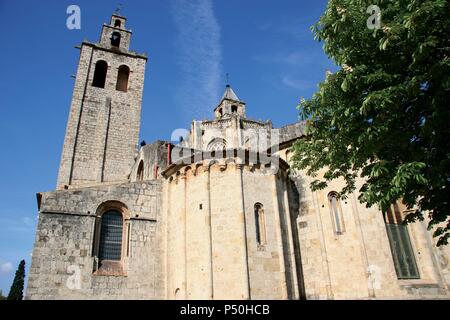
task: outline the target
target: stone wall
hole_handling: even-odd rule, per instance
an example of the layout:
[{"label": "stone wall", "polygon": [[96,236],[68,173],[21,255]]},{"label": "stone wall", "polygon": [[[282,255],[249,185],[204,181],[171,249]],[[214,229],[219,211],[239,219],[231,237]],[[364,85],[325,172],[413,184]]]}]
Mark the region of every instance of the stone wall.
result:
[{"label": "stone wall", "polygon": [[[160,299],[164,297],[165,287],[163,249],[162,243],[163,235],[161,225],[161,186],[159,182],[147,182],[133,183],[42,193],[40,201],[40,210],[34,250],[30,269],[26,299]],[[129,210],[128,234],[122,254],[123,260],[124,274],[119,276],[94,275],[95,261],[93,255],[94,229],[97,209],[102,204],[112,200],[122,202]],[[81,286],[77,288],[70,284],[76,270],[80,272]]]},{"label": "stone wall", "polygon": [[[243,173],[244,200],[247,225],[248,259],[250,274],[251,299],[299,299],[296,264],[293,254],[293,240],[291,232],[292,225],[289,216],[289,206],[288,199],[285,195],[286,187],[286,176],[283,171],[273,174],[263,168],[245,166]],[[256,238],[256,223],[254,211],[256,203],[263,205],[265,220],[267,241],[265,245],[258,245]]]},{"label": "stone wall", "polygon": [[141,148],[133,166],[131,169],[130,180],[134,181],[138,180],[137,177],[139,166],[142,162],[144,172],[143,173],[143,180],[154,180],[159,178],[162,171],[167,167],[168,161],[168,142],[160,141],[156,141],[146,145]]},{"label": "stone wall", "polygon": [[[290,222],[289,215],[286,211],[288,199],[284,197],[286,185],[282,175],[277,177],[259,166],[252,166],[236,164],[234,158],[210,163],[206,162],[183,166],[174,171],[170,168],[164,174],[167,179],[164,186],[165,204],[164,214],[167,218],[167,298],[208,299],[284,299],[298,297],[295,261],[293,254],[293,239],[290,235]],[[267,244],[261,246],[257,245],[254,207],[256,203],[262,204],[264,208]]]},{"label": "stone wall", "polygon": [[[448,272],[448,264],[439,262],[445,261],[446,249],[436,249],[423,221],[407,226],[421,279],[401,280],[397,278],[386,228],[382,213],[375,207],[368,208],[359,202],[357,191],[341,201],[345,231],[341,234],[336,234],[332,221],[332,216],[328,199],[328,194],[333,191],[339,192],[344,185],[343,181],[337,180],[330,182],[324,190],[312,192],[309,187],[312,179],[302,171],[291,174],[294,189],[290,191],[291,198],[298,198],[298,203],[290,204],[297,215],[298,242],[300,247],[303,280],[306,299],[379,299],[392,298],[396,299],[421,298],[450,298],[445,276]],[[280,154],[286,157],[292,156],[283,149]],[[356,184],[357,190],[364,182],[360,178]],[[324,174],[320,171],[319,177]]]},{"label": "stone wall", "polygon": [[[278,162],[277,172],[268,170],[270,166],[259,153],[276,146],[271,155],[278,154],[287,161],[291,155],[288,149],[295,140],[305,135],[304,123],[297,123],[273,130],[272,123],[245,119],[245,105],[240,103],[236,112],[223,117],[217,110],[216,116],[221,119],[193,122],[189,137],[169,156],[167,142],[157,141],[138,150],[142,97],[147,57],[128,50],[132,32],[125,29],[125,18],[113,14],[110,25],[104,25],[99,43],[82,42],[57,184],[57,191],[38,194],[39,219],[26,293],[26,299],[296,299],[449,298],[449,248],[436,248],[424,222],[412,224],[408,228],[421,279],[399,280],[396,274],[383,216],[376,208],[367,208],[357,201],[357,192],[341,200],[345,232],[336,233],[328,198],[329,191],[341,191],[343,181],[334,181],[324,190],[312,192],[309,187],[311,180],[304,172],[288,173],[289,168],[285,161]],[[97,259],[98,227],[104,208],[112,205],[124,208],[121,259],[110,261],[118,269],[108,272],[99,268]],[[108,62],[105,88],[92,87],[95,68],[99,60]],[[214,158],[223,147],[232,151],[216,160],[201,158],[184,165],[181,160],[203,154],[206,149],[216,150]],[[256,233],[255,203],[263,208],[265,241],[258,243]],[[127,92],[116,90],[118,71],[123,64],[130,68],[130,73]],[[118,47],[111,46],[112,32],[121,33],[121,41]],[[113,26],[117,18],[122,22],[120,27]],[[232,109],[230,100],[226,108],[226,114]],[[242,152],[247,159],[239,158],[238,148]],[[143,163],[143,176],[137,175]]]}]

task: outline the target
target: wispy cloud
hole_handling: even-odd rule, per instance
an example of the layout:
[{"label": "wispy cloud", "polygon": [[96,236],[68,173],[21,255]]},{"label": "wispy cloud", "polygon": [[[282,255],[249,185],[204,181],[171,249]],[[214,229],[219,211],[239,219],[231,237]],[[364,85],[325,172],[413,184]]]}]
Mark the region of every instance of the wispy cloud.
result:
[{"label": "wispy cloud", "polygon": [[0,263],[0,274],[6,274],[10,273],[13,269],[13,266],[11,262],[4,262]]},{"label": "wispy cloud", "polygon": [[307,65],[312,63],[314,56],[309,52],[305,50],[300,51],[295,51],[288,53],[281,53],[256,55],[252,58],[257,62],[264,63],[272,63],[284,65],[289,66],[299,67]]},{"label": "wispy cloud", "polygon": [[34,228],[35,224],[35,222],[32,218],[28,217],[22,217],[21,219],[22,221],[25,226]]},{"label": "wispy cloud", "polygon": [[292,20],[289,16],[284,18],[280,18],[276,20],[260,22],[259,21],[257,27],[261,30],[286,35],[291,37],[297,40],[304,40],[305,38],[312,37],[312,32],[309,28],[316,22],[312,17],[304,18],[299,18]]},{"label": "wispy cloud", "polygon": [[281,78],[281,82],[285,85],[292,88],[300,90],[306,90],[314,87],[314,83],[300,79],[298,79],[288,75],[283,75]]},{"label": "wispy cloud", "polygon": [[287,34],[298,40],[304,40],[309,37],[312,37],[313,34],[310,28],[306,28],[303,26],[307,25],[312,26],[314,22],[311,18],[306,19],[304,18],[302,19],[298,19],[295,21],[291,23],[281,23],[279,27],[279,31]]},{"label": "wispy cloud", "polygon": [[13,214],[9,215],[3,214],[5,215],[0,216],[0,230],[3,235],[22,234],[32,234],[34,233],[37,221],[37,216],[33,218],[25,215],[19,216]]},{"label": "wispy cloud", "polygon": [[177,42],[178,52],[178,63],[181,69],[181,86],[175,94],[179,104],[184,107],[185,115],[190,118],[206,118],[211,112],[213,107],[218,101],[220,90],[220,81],[222,74],[221,62],[220,27],[215,17],[211,0],[172,0],[172,11],[174,19],[178,32],[178,38]]}]

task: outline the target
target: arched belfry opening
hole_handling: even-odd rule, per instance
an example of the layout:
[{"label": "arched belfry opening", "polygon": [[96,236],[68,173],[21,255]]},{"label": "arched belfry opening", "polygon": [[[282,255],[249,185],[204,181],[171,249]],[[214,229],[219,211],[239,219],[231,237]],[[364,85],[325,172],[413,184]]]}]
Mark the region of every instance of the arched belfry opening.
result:
[{"label": "arched belfry opening", "polygon": [[116,86],[116,90],[124,92],[127,92],[128,90],[129,75],[130,71],[129,67],[125,65],[121,65],[118,70],[118,73]]},{"label": "arched belfry opening", "polygon": [[108,67],[107,63],[103,60],[98,60],[95,66],[94,76],[93,79],[92,86],[100,88],[104,88],[105,87],[107,71]]},{"label": "arched belfry opening", "polygon": [[111,38],[111,46],[116,47],[120,47],[121,38],[121,34],[118,32],[113,32]]}]

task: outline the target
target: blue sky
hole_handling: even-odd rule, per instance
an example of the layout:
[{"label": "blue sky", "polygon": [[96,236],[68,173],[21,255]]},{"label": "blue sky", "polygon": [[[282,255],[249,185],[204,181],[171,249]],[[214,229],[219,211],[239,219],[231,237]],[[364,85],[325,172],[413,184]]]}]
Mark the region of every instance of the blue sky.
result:
[{"label": "blue sky", "polygon": [[[326,0],[245,0],[211,1],[207,0],[97,1],[42,1],[0,0],[2,38],[0,54],[0,211],[0,290],[7,294],[19,261],[25,259],[29,268],[37,218],[36,192],[54,190],[72,92],[79,51],[73,47],[83,40],[98,41],[102,23],[107,22],[119,2],[123,3],[122,14],[128,17],[127,27],[134,31],[130,49],[148,54],[142,113],[141,138],[149,142],[158,139],[169,140],[173,129],[189,127],[192,119],[200,120],[212,117],[212,111],[224,90],[226,82],[225,74],[229,73],[230,83],[240,99],[247,103],[247,116],[254,119],[266,120],[271,119],[276,127],[295,122],[298,118],[296,107],[300,97],[310,97],[324,77],[326,70],[337,69],[322,51],[322,44],[315,42],[309,28],[316,22],[326,6]],[[66,9],[71,3],[81,7],[81,30],[67,30],[66,25]]]}]

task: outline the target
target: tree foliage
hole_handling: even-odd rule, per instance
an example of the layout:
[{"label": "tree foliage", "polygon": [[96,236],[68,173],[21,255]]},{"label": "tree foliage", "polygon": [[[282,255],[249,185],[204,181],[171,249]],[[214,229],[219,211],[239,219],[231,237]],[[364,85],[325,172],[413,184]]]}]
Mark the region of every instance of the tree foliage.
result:
[{"label": "tree foliage", "polygon": [[[448,0],[330,0],[324,13],[312,28],[316,40],[324,42],[324,51],[340,68],[335,74],[329,73],[310,100],[301,99],[299,106],[300,118],[306,122],[308,138],[300,140],[294,146],[294,168],[306,170],[307,174],[317,178],[310,184],[313,190],[323,189],[331,179],[343,178],[346,184],[341,193],[343,197],[356,189],[355,179],[359,176],[366,181],[360,189],[359,200],[368,206],[377,205],[384,211],[396,200],[401,199],[413,211],[406,216],[406,222],[423,220],[425,211],[430,216],[429,229],[433,229],[439,245],[447,244],[450,236],[449,202],[450,178],[450,8]],[[369,5],[377,5],[381,10],[381,28],[369,29],[367,23],[370,15],[367,11]],[[316,176],[322,167],[325,171],[323,179]]]},{"label": "tree foliage", "polygon": [[25,262],[23,259],[19,264],[17,271],[16,271],[15,275],[7,300],[22,300],[23,298],[24,283],[25,275]]}]

